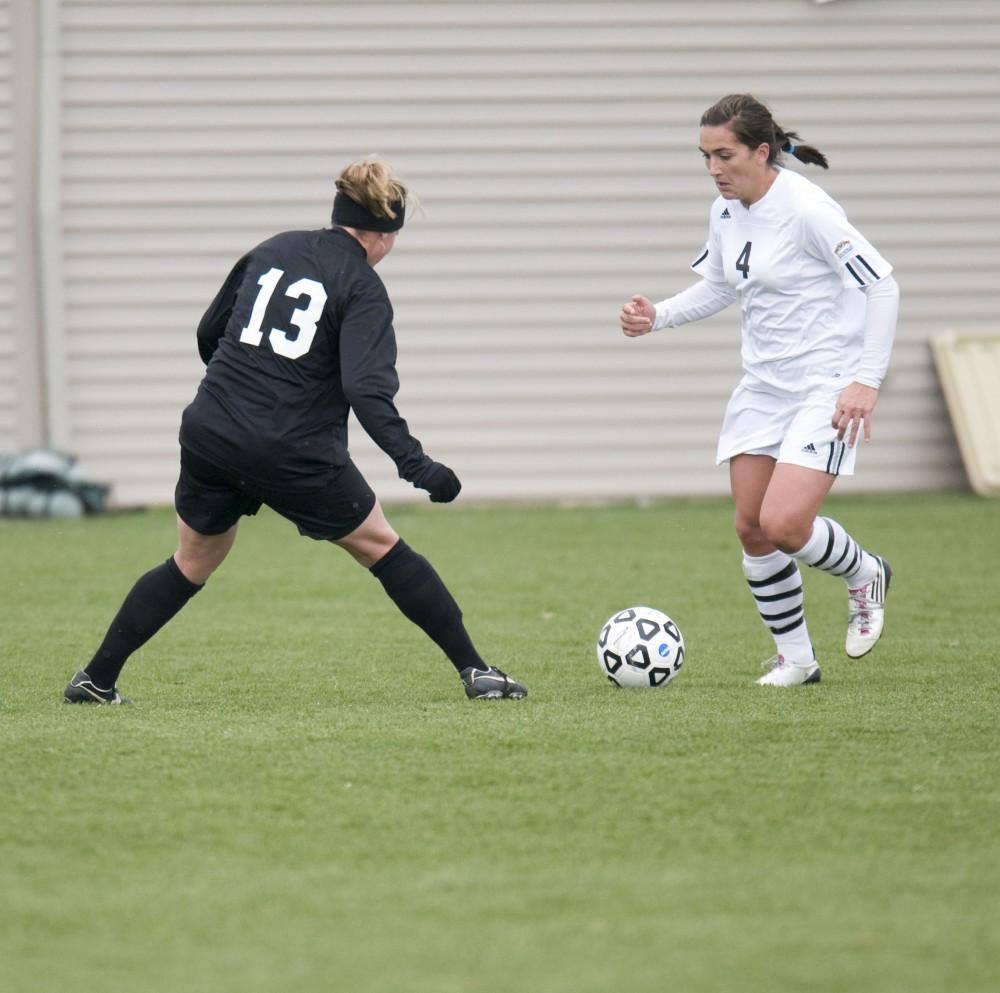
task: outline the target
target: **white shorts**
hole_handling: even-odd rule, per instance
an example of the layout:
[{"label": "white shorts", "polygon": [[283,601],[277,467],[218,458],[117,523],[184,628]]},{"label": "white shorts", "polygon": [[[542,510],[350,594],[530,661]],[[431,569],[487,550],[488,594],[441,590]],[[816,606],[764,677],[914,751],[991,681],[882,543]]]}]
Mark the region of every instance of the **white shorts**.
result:
[{"label": "white shorts", "polygon": [[757,454],[770,456],[777,461],[819,470],[834,475],[853,476],[858,446],[848,447],[845,442],[836,440],[837,430],[831,423],[840,389],[832,391],[826,388],[798,395],[781,395],[750,389],[742,383],[734,390],[727,407],[718,445],[716,463],[720,464],[739,454]]}]

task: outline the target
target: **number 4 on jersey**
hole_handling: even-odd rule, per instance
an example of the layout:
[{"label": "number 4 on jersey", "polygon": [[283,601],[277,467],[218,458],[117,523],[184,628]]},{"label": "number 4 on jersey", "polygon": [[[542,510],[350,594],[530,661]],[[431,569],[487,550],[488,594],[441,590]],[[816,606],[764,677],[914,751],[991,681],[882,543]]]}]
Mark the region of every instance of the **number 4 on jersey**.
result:
[{"label": "number 4 on jersey", "polygon": [[[268,340],[273,352],[289,359],[298,359],[309,351],[317,331],[317,324],[327,300],[327,295],[323,285],[313,279],[303,278],[291,284],[285,291],[285,296],[296,300],[307,297],[306,306],[292,310],[289,320],[300,331],[294,339],[290,339],[287,332],[275,327],[270,330]],[[284,274],[283,270],[273,267],[258,278],[257,284],[261,287],[255,300],[248,324],[241,332],[240,341],[259,348],[263,335],[262,327],[267,307],[276,288]]]},{"label": "number 4 on jersey", "polygon": [[751,248],[751,241],[747,241],[739,256],[736,261],[735,265],[736,269],[742,273],[744,279],[748,279],[749,269],[749,264]]}]

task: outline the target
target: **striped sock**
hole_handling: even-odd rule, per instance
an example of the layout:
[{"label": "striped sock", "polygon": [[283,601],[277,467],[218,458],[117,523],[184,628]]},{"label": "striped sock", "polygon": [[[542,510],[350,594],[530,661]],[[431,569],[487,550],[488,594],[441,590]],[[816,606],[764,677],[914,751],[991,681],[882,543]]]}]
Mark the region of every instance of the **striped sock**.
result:
[{"label": "striped sock", "polygon": [[814,522],[811,538],[799,551],[791,553],[792,557],[813,567],[844,579],[849,588],[855,589],[870,583],[878,574],[878,563],[874,556],[864,550],[846,531],[840,524],[830,518],[818,517]]},{"label": "striped sock", "polygon": [[805,621],[801,575],[795,560],[779,549],[765,556],[751,556],[743,552],[743,571],[762,620],[774,638],[778,654],[793,662],[811,662],[814,656]]}]

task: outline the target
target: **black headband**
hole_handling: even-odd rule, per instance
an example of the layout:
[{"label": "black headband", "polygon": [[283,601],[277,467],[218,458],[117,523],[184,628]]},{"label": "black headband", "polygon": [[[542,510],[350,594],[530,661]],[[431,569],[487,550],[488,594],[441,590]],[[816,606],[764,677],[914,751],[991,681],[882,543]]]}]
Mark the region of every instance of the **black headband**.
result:
[{"label": "black headband", "polygon": [[380,232],[394,232],[402,228],[405,215],[405,201],[392,202],[391,206],[396,215],[396,218],[379,217],[343,193],[337,192],[333,206],[332,219],[334,224],[361,230]]}]

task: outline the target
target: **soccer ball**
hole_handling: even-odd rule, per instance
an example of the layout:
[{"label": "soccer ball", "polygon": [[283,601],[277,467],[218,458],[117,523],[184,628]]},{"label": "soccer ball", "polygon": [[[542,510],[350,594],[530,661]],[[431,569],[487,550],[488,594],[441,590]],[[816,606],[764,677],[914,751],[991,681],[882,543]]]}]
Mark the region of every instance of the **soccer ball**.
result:
[{"label": "soccer ball", "polygon": [[596,645],[597,657],[601,670],[613,684],[620,687],[639,688],[656,688],[664,686],[674,678],[683,665],[685,652],[684,639],[676,623],[659,610],[643,606],[636,606],[624,610],[612,616],[601,629]]}]

